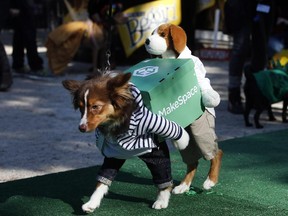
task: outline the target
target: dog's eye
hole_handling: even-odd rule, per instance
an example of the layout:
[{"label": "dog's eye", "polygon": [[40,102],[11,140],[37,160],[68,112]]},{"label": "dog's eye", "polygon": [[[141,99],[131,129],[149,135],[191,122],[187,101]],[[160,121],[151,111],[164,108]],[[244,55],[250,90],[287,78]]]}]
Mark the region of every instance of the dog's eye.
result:
[{"label": "dog's eye", "polygon": [[96,110],[101,108],[101,106],[97,105],[93,105],[91,108],[91,109]]},{"label": "dog's eye", "polygon": [[165,37],[165,33],[163,32],[161,32],[160,35],[161,37]]},{"label": "dog's eye", "polygon": [[97,111],[101,110],[102,106],[100,105],[92,105],[91,108],[92,111]]}]

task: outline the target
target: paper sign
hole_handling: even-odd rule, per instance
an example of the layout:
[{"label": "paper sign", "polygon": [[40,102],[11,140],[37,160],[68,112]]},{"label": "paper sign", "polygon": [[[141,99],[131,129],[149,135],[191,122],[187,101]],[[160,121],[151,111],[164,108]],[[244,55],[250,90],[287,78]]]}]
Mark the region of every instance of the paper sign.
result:
[{"label": "paper sign", "polygon": [[151,33],[151,32],[161,24],[166,23],[171,23],[177,25],[179,25],[181,21],[181,0],[159,0],[135,6],[124,11],[124,15],[128,17],[128,22],[117,26],[124,49],[127,57],[128,57],[138,48],[144,44],[146,39]]}]

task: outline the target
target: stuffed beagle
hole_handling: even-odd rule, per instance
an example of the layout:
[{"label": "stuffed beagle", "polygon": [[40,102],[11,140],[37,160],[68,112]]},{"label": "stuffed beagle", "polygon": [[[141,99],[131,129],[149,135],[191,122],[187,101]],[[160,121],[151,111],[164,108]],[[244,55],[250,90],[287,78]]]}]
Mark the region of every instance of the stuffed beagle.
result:
[{"label": "stuffed beagle", "polygon": [[192,55],[188,47],[186,46],[187,38],[185,31],[181,27],[171,24],[163,24],[153,31],[152,35],[147,38],[145,42],[145,47],[148,53],[165,58],[179,58],[183,59],[190,58],[192,59],[195,65],[195,71],[201,91],[202,101],[205,107],[212,108],[217,106],[220,102],[220,97],[218,93],[211,87],[209,79],[205,78],[206,71],[201,61],[197,57]]},{"label": "stuffed beagle", "polygon": [[203,189],[211,189],[217,183],[220,170],[223,152],[218,148],[217,137],[215,131],[215,112],[214,108],[220,103],[220,95],[214,90],[210,84],[210,80],[206,76],[206,71],[203,64],[198,57],[192,55],[190,50],[186,45],[187,39],[186,32],[180,27],[169,23],[167,24],[163,24],[156,28],[146,40],[145,45],[147,52],[154,56],[167,59],[185,59],[190,58],[194,63],[194,70],[200,87],[202,102],[205,107],[205,110],[203,114],[186,128],[191,136],[189,146],[180,152],[184,163],[187,163],[187,172],[185,177],[179,186],[175,187],[172,192],[178,194],[188,191],[196,171],[198,164],[198,160],[203,157],[205,159],[211,161],[210,169],[206,180],[203,185]]}]

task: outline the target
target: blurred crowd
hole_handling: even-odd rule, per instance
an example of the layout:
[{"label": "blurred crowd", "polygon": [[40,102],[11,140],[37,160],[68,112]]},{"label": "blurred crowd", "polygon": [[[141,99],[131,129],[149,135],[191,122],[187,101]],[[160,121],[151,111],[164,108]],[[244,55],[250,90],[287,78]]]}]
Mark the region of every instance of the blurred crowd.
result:
[{"label": "blurred crowd", "polygon": [[[91,71],[96,72],[105,68],[113,69],[119,64],[127,61],[117,30],[116,25],[127,22],[127,18],[123,12],[128,8],[151,1],[147,0],[134,1],[130,0],[65,0],[61,1],[51,0],[46,2],[54,3],[57,15],[50,13],[50,24],[46,26],[49,30],[46,45],[49,68],[43,68],[43,60],[37,52],[37,21],[35,14],[40,0],[0,0],[0,29],[4,28],[8,22],[13,31],[13,42],[12,65],[9,64],[2,42],[0,40],[0,90],[5,91],[9,89],[13,82],[12,72],[32,76],[50,77],[63,73],[68,63],[79,56],[81,49],[89,50],[91,66]],[[213,5],[207,9],[197,13],[198,4],[202,0],[188,1],[181,0],[182,20],[180,24],[186,32],[188,38],[187,45],[193,51],[199,48],[195,39],[195,30],[200,26],[196,23],[203,22],[203,14],[210,14],[220,7],[221,17],[224,21],[220,26],[220,30],[234,38],[230,56],[228,77],[229,83],[227,88],[229,97],[228,111],[237,114],[243,113],[242,96],[242,77],[243,71],[255,72],[267,68],[274,55],[286,49],[288,45],[288,32],[287,1],[275,0],[215,0]],[[150,56],[140,47],[130,58],[128,63],[132,64]],[[28,65],[24,64],[26,57]]]},{"label": "blurred crowd", "polygon": [[242,103],[241,93],[242,89],[242,76],[245,72],[247,75],[261,71],[269,67],[269,62],[275,53],[279,52],[287,47],[287,34],[288,20],[287,14],[288,2],[286,1],[274,0],[227,0],[225,4],[225,31],[233,37],[233,45],[229,62],[228,87],[228,111],[237,114],[242,114],[244,109]]}]

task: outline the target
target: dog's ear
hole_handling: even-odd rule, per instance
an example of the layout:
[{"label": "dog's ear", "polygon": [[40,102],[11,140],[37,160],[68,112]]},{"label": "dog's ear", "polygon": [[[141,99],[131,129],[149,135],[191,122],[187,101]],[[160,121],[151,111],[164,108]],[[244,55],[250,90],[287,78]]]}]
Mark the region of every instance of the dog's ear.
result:
[{"label": "dog's ear", "polygon": [[75,80],[65,80],[61,82],[63,83],[62,84],[69,92],[70,90],[70,92],[72,96],[72,102],[75,110],[78,109],[78,105],[79,97],[78,99],[79,95],[78,96],[77,92],[79,89],[82,83],[82,82]]},{"label": "dog's ear", "polygon": [[113,89],[125,86],[129,81],[132,75],[131,73],[119,73],[119,74],[112,78],[107,82],[107,86],[108,90],[113,90]]},{"label": "dog's ear", "polygon": [[71,92],[73,103],[72,101],[75,110],[78,109],[78,96],[77,91],[78,91],[80,87],[82,82],[74,80],[66,80],[62,81],[62,83],[63,87],[70,91],[70,94]]},{"label": "dog's ear", "polygon": [[63,83],[62,84],[64,88],[68,90],[73,94],[78,90],[81,84],[81,82],[80,81],[72,80],[65,80],[61,82]]},{"label": "dog's ear", "polygon": [[179,54],[185,49],[187,41],[187,37],[185,31],[179,26],[171,24],[169,28],[171,37],[172,37],[172,40],[175,51]]},{"label": "dog's ear", "polygon": [[131,93],[129,89],[129,81],[132,75],[131,73],[121,73],[111,79],[107,82],[107,89],[109,93],[109,96],[112,102],[113,106],[114,106],[117,108],[122,108],[133,98]]}]

